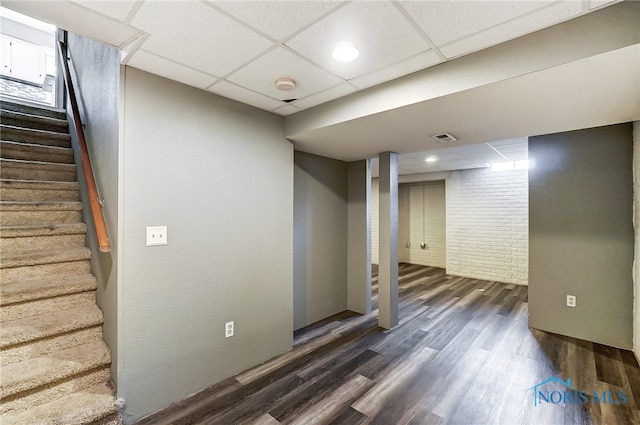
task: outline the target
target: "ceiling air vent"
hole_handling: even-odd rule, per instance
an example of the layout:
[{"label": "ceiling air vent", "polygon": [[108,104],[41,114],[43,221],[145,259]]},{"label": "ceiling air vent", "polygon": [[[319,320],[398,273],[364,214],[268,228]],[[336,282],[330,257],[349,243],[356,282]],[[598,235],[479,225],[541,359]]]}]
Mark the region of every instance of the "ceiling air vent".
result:
[{"label": "ceiling air vent", "polygon": [[432,135],[431,137],[440,143],[445,143],[454,142],[458,140],[458,139],[449,133],[439,133],[441,134]]}]

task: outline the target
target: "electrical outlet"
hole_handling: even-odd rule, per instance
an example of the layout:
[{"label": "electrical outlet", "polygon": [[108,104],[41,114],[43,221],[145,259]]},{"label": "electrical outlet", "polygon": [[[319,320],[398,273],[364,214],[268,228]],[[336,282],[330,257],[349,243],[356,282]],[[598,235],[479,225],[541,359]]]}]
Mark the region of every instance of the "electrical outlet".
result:
[{"label": "electrical outlet", "polygon": [[228,338],[234,336],[234,321],[230,321],[225,323],[225,338]]},{"label": "electrical outlet", "polygon": [[157,226],[153,227],[146,227],[146,246],[152,246],[167,245],[167,226]]},{"label": "electrical outlet", "polygon": [[566,305],[569,307],[576,307],[576,296],[574,295],[567,295],[566,300]]}]

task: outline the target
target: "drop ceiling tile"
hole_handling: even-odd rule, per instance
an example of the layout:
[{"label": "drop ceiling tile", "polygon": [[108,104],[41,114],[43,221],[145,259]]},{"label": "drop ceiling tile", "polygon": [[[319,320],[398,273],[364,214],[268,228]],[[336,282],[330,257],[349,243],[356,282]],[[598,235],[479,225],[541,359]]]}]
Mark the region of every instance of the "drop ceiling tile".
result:
[{"label": "drop ceiling tile", "polygon": [[359,89],[363,89],[389,81],[430,67],[439,63],[442,61],[436,52],[430,50],[420,53],[408,59],[374,72],[348,80]]},{"label": "drop ceiling tile", "polygon": [[499,148],[498,151],[503,155],[508,157],[511,155],[515,155],[526,154],[528,153],[528,149],[527,147],[521,148],[523,147],[505,147],[503,148]]},{"label": "drop ceiling tile", "polygon": [[121,21],[124,21],[129,13],[138,1],[136,0],[102,0],[98,1],[92,0],[74,0],[75,3],[79,3],[80,5],[105,15]]},{"label": "drop ceiling tile", "polygon": [[402,1],[401,5],[435,44],[439,46],[458,39],[463,38],[544,7],[550,5],[551,1],[508,1]]},{"label": "drop ceiling tile", "polygon": [[216,94],[244,103],[254,106],[258,108],[270,111],[287,104],[285,103],[254,92],[243,87],[238,86],[225,80],[222,80],[210,88],[208,90]]},{"label": "drop ceiling tile", "polygon": [[331,1],[259,1],[210,1],[215,5],[271,37],[280,41],[285,39],[339,5],[341,2]]},{"label": "drop ceiling tile", "polygon": [[496,45],[501,43],[533,32],[556,24],[577,16],[581,13],[581,2],[573,1],[564,1],[562,2],[555,2],[552,6],[537,10],[535,12],[504,23],[464,39],[456,41],[445,46],[440,47],[441,52],[448,58],[456,57]]},{"label": "drop ceiling tile", "polygon": [[620,1],[622,0],[591,0],[589,8],[592,10],[601,7],[605,5],[609,5]]},{"label": "drop ceiling tile", "polygon": [[356,91],[354,87],[348,83],[345,82],[318,93],[306,97],[293,102],[293,105],[303,109],[309,108],[347,95]]},{"label": "drop ceiling tile", "polygon": [[[228,77],[227,79],[237,84],[276,99],[299,99],[324,90],[341,82],[342,80],[301,58],[283,47],[279,47],[247,65]],[[293,78],[296,82],[296,89],[289,91],[282,91],[276,88],[275,81],[281,77]]]},{"label": "drop ceiling tile", "polygon": [[[391,2],[376,2],[354,2],[337,10],[287,41],[285,44],[324,68],[348,80],[365,74],[374,69],[381,69],[429,49],[428,45],[422,37],[407,21]],[[345,41],[353,43],[360,51],[358,59],[349,63],[336,62],[332,57],[333,50],[337,44]]]},{"label": "drop ceiling tile", "polygon": [[510,161],[516,161],[527,160],[528,158],[528,152],[520,152],[506,153],[502,152],[509,160]]},{"label": "drop ceiling tile", "polygon": [[521,138],[516,138],[500,140],[496,141],[489,142],[488,144],[494,147],[514,146],[518,145],[523,146],[526,148],[528,145],[528,138],[526,137],[519,137]]},{"label": "drop ceiling tile", "polygon": [[143,49],[207,73],[222,77],[271,47],[272,42],[254,32],[210,6],[200,2],[163,1],[159,2],[147,1],[140,8],[130,23],[152,35],[143,44]]},{"label": "drop ceiling tile", "polygon": [[286,104],[273,110],[272,112],[276,113],[283,116],[291,115],[292,114],[300,111],[301,109],[298,108],[290,104]]},{"label": "drop ceiling tile", "polygon": [[128,61],[126,65],[157,75],[191,86],[203,89],[214,83],[217,79],[216,77],[209,75],[150,53],[143,50],[137,50]]},{"label": "drop ceiling tile", "polygon": [[116,20],[80,6],[69,1],[55,1],[50,2],[38,1],[21,1],[3,0],[2,6],[57,26],[67,30],[105,43],[113,46],[119,47],[136,36],[141,35],[140,31]]}]

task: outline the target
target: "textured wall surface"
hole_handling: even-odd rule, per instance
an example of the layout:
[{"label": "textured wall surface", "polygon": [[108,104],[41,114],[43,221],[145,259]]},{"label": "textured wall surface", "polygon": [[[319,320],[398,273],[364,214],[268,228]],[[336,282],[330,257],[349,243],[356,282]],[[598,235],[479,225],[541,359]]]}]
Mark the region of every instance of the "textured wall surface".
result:
[{"label": "textured wall surface", "polygon": [[[118,384],[118,371],[119,353],[118,340],[123,337],[118,332],[118,275],[119,229],[118,224],[120,207],[119,200],[120,134],[119,116],[120,110],[120,52],[116,48],[70,33],[68,37],[68,45],[77,78],[77,95],[82,106],[84,128],[96,183],[100,195],[103,200],[103,212],[112,251],[108,253],[100,252],[95,235],[95,231],[88,202],[84,202],[84,217],[88,227],[87,240],[92,250],[92,271],[98,280],[97,301],[104,314],[103,336],[110,348],[112,357],[111,375],[114,382]],[[83,197],[86,192],[85,179],[80,178]],[[82,177],[82,168],[78,166],[78,175]]]},{"label": "textured wall surface", "polygon": [[528,179],[527,170],[491,171],[487,168],[452,172],[446,184],[447,212],[447,273],[461,276],[519,284],[528,284]]},{"label": "textured wall surface", "polygon": [[293,288],[294,308],[294,329],[298,329],[334,314],[344,311],[347,307],[347,175],[347,163],[332,159],[297,151],[294,156],[295,160],[294,175],[294,248]]},{"label": "textured wall surface", "polygon": [[[129,419],[136,419],[165,407],[215,383],[267,360],[291,348],[293,331],[293,146],[282,136],[282,119],[272,114],[128,67],[124,83],[123,201],[122,280],[119,284],[122,322],[121,327],[119,396],[125,399]],[[145,227],[168,225],[168,246],[145,247]],[[235,336],[225,339],[224,330],[226,321],[235,321]]]},{"label": "textured wall surface", "polygon": [[[632,272],[634,255],[632,145],[632,125],[629,123],[533,137],[529,139],[529,159],[535,161],[535,166],[529,170],[530,220],[530,244],[529,325],[534,328],[626,349],[632,348],[633,302],[633,287]],[[576,307],[567,307],[566,295],[576,295]]]}]

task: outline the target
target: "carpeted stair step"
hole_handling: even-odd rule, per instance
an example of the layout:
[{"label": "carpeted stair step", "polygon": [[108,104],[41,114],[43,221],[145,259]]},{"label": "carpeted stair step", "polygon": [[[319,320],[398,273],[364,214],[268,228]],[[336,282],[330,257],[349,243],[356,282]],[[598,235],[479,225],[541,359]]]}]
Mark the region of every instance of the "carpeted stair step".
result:
[{"label": "carpeted stair step", "polygon": [[43,162],[74,164],[73,150],[70,148],[65,148],[61,147],[27,143],[20,143],[2,140],[0,143],[0,151],[2,158]]},{"label": "carpeted stair step", "polygon": [[43,130],[26,129],[24,128],[0,124],[0,131],[3,140],[24,143],[31,143],[43,145],[55,146],[69,148],[71,147],[71,136],[67,133],[62,133]]},{"label": "carpeted stair step", "polygon": [[2,285],[11,284],[27,280],[43,280],[53,276],[74,275],[81,275],[91,273],[90,268],[90,260],[82,260],[78,261],[47,264],[32,266],[9,268],[0,268],[0,279]]},{"label": "carpeted stair step", "polygon": [[102,312],[94,302],[88,303],[74,309],[68,310],[64,310],[53,313],[31,317],[3,324],[0,330],[0,348],[4,349],[37,340],[102,324],[103,318]]},{"label": "carpeted stair step", "polygon": [[103,314],[96,302],[97,282],[90,269],[91,251],[86,246],[86,226],[82,221],[83,207],[65,111],[10,102],[0,96],[0,349],[0,424],[5,425],[29,424],[52,425],[121,425],[110,381],[110,354],[102,335]]},{"label": "carpeted stair step", "polygon": [[0,198],[4,201],[68,201],[80,201],[79,183],[75,182],[46,181],[30,180],[22,180],[0,179]]},{"label": "carpeted stair step", "polygon": [[118,424],[117,410],[112,393],[112,389],[105,384],[99,384],[85,390],[73,393],[65,397],[60,398],[52,402],[40,405],[26,411],[13,415],[6,415],[1,418],[2,425],[23,425],[29,423],[43,425],[79,424],[96,425]]},{"label": "carpeted stair step", "polygon": [[0,227],[0,247],[3,252],[12,251],[39,250],[45,250],[59,248],[69,248],[86,246],[86,225],[83,223],[72,223],[70,224],[34,226],[14,226]]},{"label": "carpeted stair step", "polygon": [[5,159],[0,159],[0,179],[28,180],[49,181],[77,182],[76,168],[75,164],[52,163],[48,162],[32,161]]},{"label": "carpeted stair step", "polygon": [[9,110],[1,109],[0,112],[0,120],[3,124],[18,127],[29,128],[64,133],[68,133],[68,123],[66,119],[60,119]]},{"label": "carpeted stair step", "polygon": [[5,252],[9,250],[14,251],[24,251],[32,249],[43,250],[77,248],[86,246],[86,238],[84,233],[80,233],[76,234],[69,234],[49,236],[20,237],[8,238],[3,238],[0,242],[0,248]]},{"label": "carpeted stair step", "polygon": [[28,225],[44,225],[52,223],[60,224],[65,223],[76,223],[82,221],[82,203],[72,201],[58,202],[51,201],[39,202],[28,202],[0,201],[0,225],[5,226]]},{"label": "carpeted stair step", "polygon": [[83,391],[95,385],[102,384],[109,382],[110,376],[110,371],[108,367],[104,367],[73,378],[65,381],[59,381],[37,391],[26,393],[22,393],[16,396],[8,398],[0,404],[0,419],[4,419],[7,416],[29,410],[39,405],[45,404],[57,399],[65,397],[76,392]]},{"label": "carpeted stair step", "polygon": [[23,320],[32,317],[50,314],[64,310],[70,310],[80,308],[92,302],[95,303],[95,291],[84,292],[37,300],[21,303],[3,306],[0,310],[0,324],[5,324],[11,321]]},{"label": "carpeted stair step", "polygon": [[90,272],[90,264],[91,252],[89,248],[83,247],[50,250],[32,251],[16,251],[2,252],[0,255],[0,277],[3,285],[10,284],[26,280],[31,280],[42,279],[53,276],[70,275],[78,275]]},{"label": "carpeted stair step", "polygon": [[91,274],[81,274],[79,275],[71,275],[51,276],[44,279],[22,280],[12,283],[7,283],[3,282],[0,286],[0,305],[4,306],[24,302],[94,290],[96,289],[97,285],[95,277]]},{"label": "carpeted stair step", "polygon": [[21,103],[14,100],[8,101],[4,99],[0,99],[0,109],[4,111],[11,111],[26,114],[57,119],[60,120],[66,120],[66,112],[64,109],[49,107],[34,106]]},{"label": "carpeted stair step", "polygon": [[0,356],[0,365],[5,365],[22,361],[33,358],[45,356],[56,353],[63,350],[102,339],[102,328],[99,324],[92,327],[65,333],[47,338],[42,339],[26,344],[19,345],[8,348],[2,350],[2,356]]},{"label": "carpeted stair step", "polygon": [[85,260],[91,260],[91,252],[89,248],[85,247],[77,247],[73,248],[58,249],[44,250],[10,251],[0,253],[0,268],[14,268],[56,263],[61,263]]},{"label": "carpeted stair step", "polygon": [[0,372],[3,384],[0,388],[0,398],[4,399],[25,392],[32,392],[38,388],[45,387],[57,381],[63,381],[93,370],[108,366],[110,362],[110,354],[106,344],[101,340],[71,348],[46,356],[35,358],[4,366]]}]

